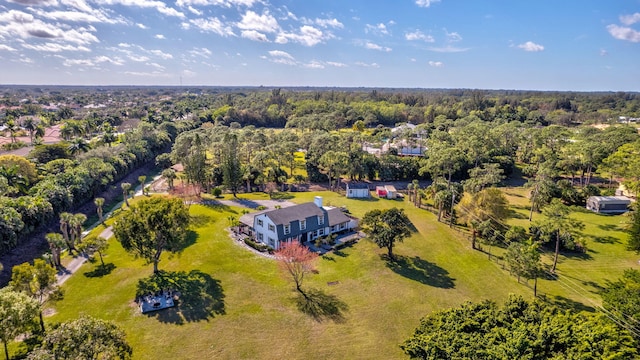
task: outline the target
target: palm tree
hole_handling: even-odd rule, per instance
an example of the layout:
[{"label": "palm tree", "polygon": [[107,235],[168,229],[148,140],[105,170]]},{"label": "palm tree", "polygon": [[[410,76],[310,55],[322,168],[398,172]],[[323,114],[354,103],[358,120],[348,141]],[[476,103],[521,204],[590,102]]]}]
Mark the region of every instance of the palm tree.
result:
[{"label": "palm tree", "polygon": [[141,184],[142,193],[146,195],[145,188],[145,184],[147,176],[143,175],[142,175],[138,177],[138,179]]},{"label": "palm tree", "polygon": [[75,215],[74,213],[72,220],[70,224],[71,232],[73,236],[73,244],[80,243],[82,240],[82,226],[87,219],[87,215],[80,213],[76,213]]},{"label": "palm tree", "polygon": [[123,196],[125,203],[127,207],[129,206],[128,199],[128,194],[131,187],[131,184],[126,182],[122,182],[124,183],[121,183],[121,188],[123,192]]},{"label": "palm tree", "polygon": [[0,177],[6,178],[7,186],[16,190],[19,192],[26,192],[28,184],[28,179],[20,173],[18,165],[4,166],[6,165],[0,165]]},{"label": "palm tree", "polygon": [[169,168],[170,169],[166,169],[162,172],[162,176],[166,179],[169,189],[172,190],[174,186],[174,180],[177,176],[175,171],[173,169]]},{"label": "palm tree", "polygon": [[11,119],[6,122],[5,126],[10,133],[11,141],[13,143],[17,142],[16,141],[17,134],[20,129],[18,125],[16,124],[14,119]]},{"label": "palm tree", "polygon": [[105,199],[100,197],[94,199],[94,203],[96,206],[96,210],[99,217],[99,220],[102,225],[104,225],[103,212],[103,206],[105,202]]},{"label": "palm tree", "polygon": [[51,251],[51,261],[54,267],[60,267],[61,265],[60,259],[61,253],[65,246],[66,242],[62,235],[57,233],[48,233],[45,237]]},{"label": "palm tree", "polygon": [[33,117],[27,117],[22,123],[22,127],[28,131],[30,139],[30,143],[33,144],[34,138],[34,134],[37,128],[37,124]]},{"label": "palm tree", "polygon": [[91,147],[89,143],[85,140],[82,138],[74,138],[70,143],[68,147],[69,152],[73,155],[75,155],[81,152],[87,152]]},{"label": "palm tree", "polygon": [[60,214],[60,229],[64,240],[68,248],[70,253],[75,251],[75,247],[73,246],[73,242],[71,236],[71,225],[73,221],[74,215],[68,212],[64,212]]}]

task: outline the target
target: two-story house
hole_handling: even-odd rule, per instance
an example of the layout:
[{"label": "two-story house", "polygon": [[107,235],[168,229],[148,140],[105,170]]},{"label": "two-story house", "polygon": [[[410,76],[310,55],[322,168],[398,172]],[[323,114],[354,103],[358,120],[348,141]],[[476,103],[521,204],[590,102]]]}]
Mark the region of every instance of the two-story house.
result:
[{"label": "two-story house", "polygon": [[357,227],[359,220],[346,214],[339,208],[322,206],[322,197],[316,196],[313,203],[306,203],[278,209],[246,214],[240,218],[242,232],[252,237],[256,242],[265,244],[277,250],[282,242],[298,241],[302,243],[314,240],[323,236],[351,231]]}]

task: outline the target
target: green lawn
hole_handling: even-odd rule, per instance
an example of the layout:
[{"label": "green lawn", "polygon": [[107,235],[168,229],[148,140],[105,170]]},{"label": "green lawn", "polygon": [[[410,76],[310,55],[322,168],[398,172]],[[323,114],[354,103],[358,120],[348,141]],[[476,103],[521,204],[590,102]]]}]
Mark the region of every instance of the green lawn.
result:
[{"label": "green lawn", "polygon": [[[140,314],[133,302],[138,280],[151,275],[152,267],[126,253],[114,239],[104,261],[115,266],[111,273],[102,277],[87,277],[97,264],[87,264],[64,284],[65,299],[51,306],[56,313],[46,319],[49,325],[85,314],[116,321],[126,332],[136,359],[170,358],[191,359],[219,358],[224,359],[327,359],[381,359],[404,358],[398,345],[411,334],[421,317],[433,311],[457,305],[465,301],[476,301],[487,298],[502,301],[512,292],[532,298],[532,291],[502,269],[500,263],[488,260],[486,254],[472,250],[465,234],[437,221],[433,213],[412,207],[408,202],[388,200],[351,200],[331,192],[297,193],[291,201],[300,202],[312,201],[315,195],[324,196],[324,205],[347,206],[354,215],[361,216],[371,208],[403,207],[417,229],[412,236],[397,246],[398,265],[390,267],[379,256],[385,252],[367,240],[320,259],[318,274],[305,279],[304,288],[320,290],[329,303],[341,309],[337,316],[315,319],[297,309],[292,283],[278,272],[275,261],[254,254],[227,237],[228,216],[241,216],[241,208],[193,206],[189,209],[197,222],[193,228],[197,235],[194,243],[176,255],[163,254],[159,269],[170,271],[202,271],[216,287],[212,292],[217,307],[207,317],[200,312],[187,313],[186,319],[171,308],[148,316]],[[541,293],[590,304],[567,288],[572,280],[587,290],[593,288],[584,281],[602,284],[603,280],[616,278],[625,267],[634,266],[634,255],[625,251],[619,240],[624,237],[617,227],[619,218],[582,214],[590,232],[615,243],[590,242],[590,259],[563,257],[558,267],[562,281],[543,281],[539,286]],[[253,199],[268,198],[264,193],[240,196]]]},{"label": "green lawn", "polygon": [[[582,210],[571,213],[571,217],[578,219],[584,223],[585,227],[581,234],[587,241],[587,250],[586,254],[572,253],[560,254],[557,272],[559,276],[557,280],[543,280],[539,282],[539,291],[558,297],[558,301],[567,300],[580,303],[590,308],[601,305],[601,299],[598,293],[601,288],[606,286],[606,280],[615,280],[620,277],[625,269],[638,268],[640,256],[625,249],[628,235],[624,231],[625,223],[628,218],[624,215],[602,215]],[[511,225],[520,225],[527,229],[530,225],[529,219],[530,205],[528,190],[521,188],[505,188],[505,193],[511,205],[512,215],[508,222]],[[543,259],[547,264],[552,264],[552,249],[548,249]],[[544,217],[535,211],[532,218],[534,222]]]}]

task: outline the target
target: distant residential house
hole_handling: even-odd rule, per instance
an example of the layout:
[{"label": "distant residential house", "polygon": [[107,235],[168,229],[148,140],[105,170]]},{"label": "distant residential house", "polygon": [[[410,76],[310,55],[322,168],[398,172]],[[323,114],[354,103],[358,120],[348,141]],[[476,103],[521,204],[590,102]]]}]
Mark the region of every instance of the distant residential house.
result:
[{"label": "distant residential house", "polygon": [[354,183],[350,182],[346,184],[346,198],[369,198],[370,196],[369,185],[365,183]]},{"label": "distant residential house", "polygon": [[241,231],[253,238],[256,242],[265,244],[276,250],[285,242],[298,241],[302,243],[313,241],[317,238],[333,234],[347,233],[354,230],[358,225],[358,219],[348,215],[339,208],[331,207],[323,207],[322,202],[322,197],[316,196],[314,202],[301,204],[278,209],[246,214],[239,218]]},{"label": "distant residential house", "polygon": [[625,196],[592,196],[587,199],[586,206],[587,209],[597,213],[610,214],[618,214],[623,213],[628,211],[628,207],[632,200]]}]

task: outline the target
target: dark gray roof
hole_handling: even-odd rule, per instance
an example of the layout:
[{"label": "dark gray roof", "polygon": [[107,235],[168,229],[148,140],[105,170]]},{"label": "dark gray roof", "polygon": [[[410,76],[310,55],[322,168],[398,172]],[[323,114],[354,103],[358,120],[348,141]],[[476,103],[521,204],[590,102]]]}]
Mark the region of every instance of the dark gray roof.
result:
[{"label": "dark gray roof", "polygon": [[327,210],[328,220],[328,225],[331,226],[350,221],[350,218],[339,208],[334,208]]},{"label": "dark gray roof", "polygon": [[298,220],[302,220],[314,216],[320,216],[324,214],[324,212],[318,206],[313,203],[306,203],[274,210],[268,211],[265,215],[269,217],[276,225],[287,224],[293,221]]},{"label": "dark gray roof", "polygon": [[369,185],[365,183],[348,183],[347,186],[350,189],[369,189]]}]

